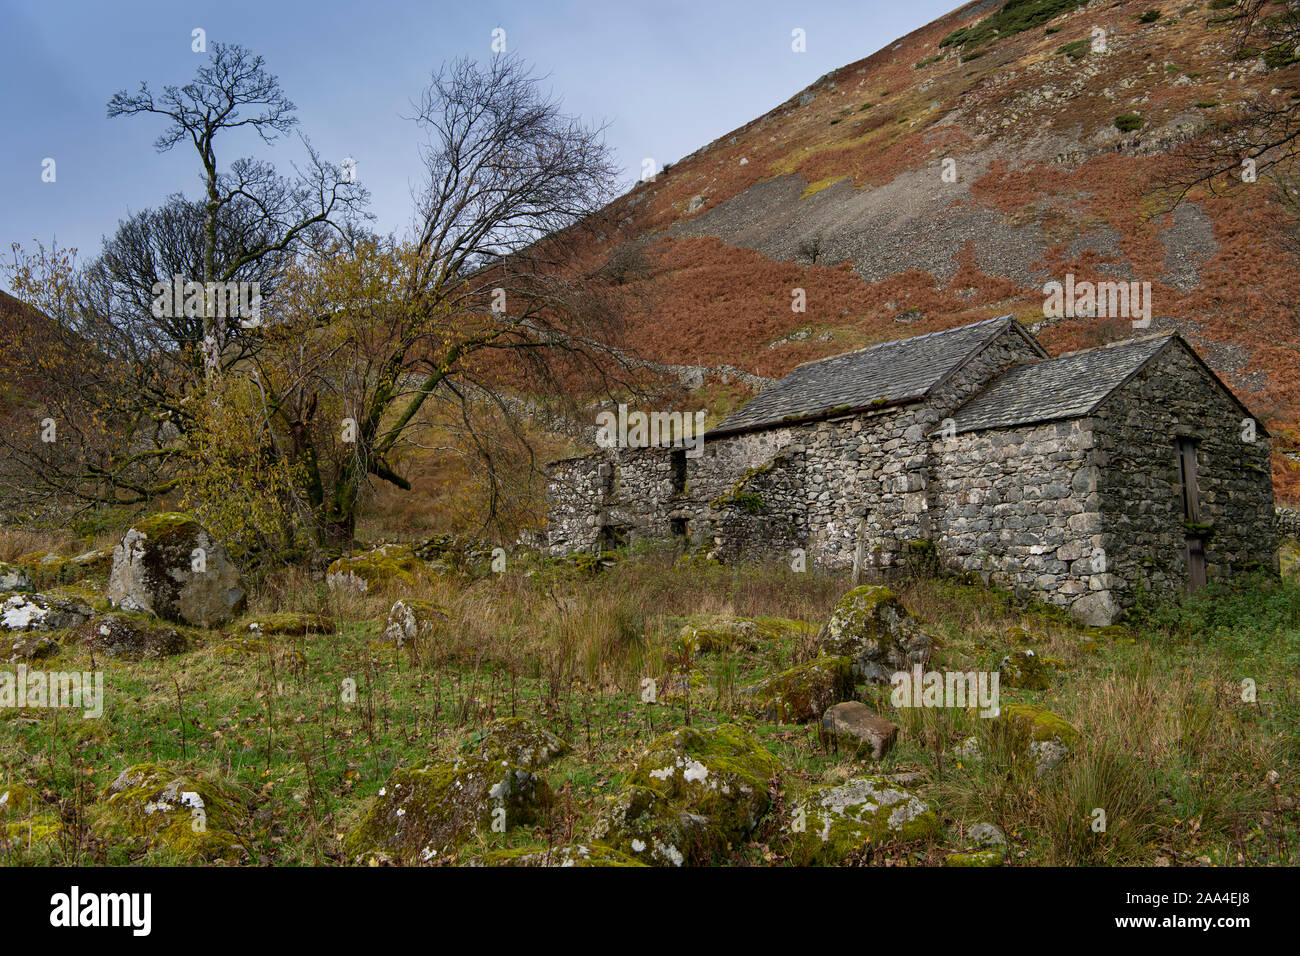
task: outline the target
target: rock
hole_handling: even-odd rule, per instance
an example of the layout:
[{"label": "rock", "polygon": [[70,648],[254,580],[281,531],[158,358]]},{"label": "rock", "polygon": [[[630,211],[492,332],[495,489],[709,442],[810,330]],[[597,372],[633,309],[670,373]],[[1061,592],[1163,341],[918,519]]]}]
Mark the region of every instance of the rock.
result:
[{"label": "rock", "polygon": [[1005,857],[1002,852],[995,850],[977,850],[979,851],[963,852],[949,854],[944,861],[944,866],[951,867],[1001,867],[1005,861]]},{"label": "rock", "polygon": [[110,574],[113,561],[113,550],[96,549],[83,553],[72,558],[67,562],[69,567],[81,573],[99,576]]},{"label": "rock", "polygon": [[69,639],[108,656],[137,660],[142,659],[159,659],[183,652],[187,647],[187,639],[181,632],[154,619],[118,612],[98,616],[80,625],[69,634]]},{"label": "rock", "polygon": [[976,737],[972,736],[967,738],[952,751],[954,757],[961,760],[972,761],[982,759],[982,752]]},{"label": "rock", "polygon": [[25,570],[14,565],[0,562],[0,593],[18,591],[29,590],[32,586],[31,580]]},{"label": "rock", "polygon": [[62,556],[52,552],[35,552],[18,557],[14,563],[24,570],[37,587],[48,587],[63,582],[69,561]]},{"label": "rock", "polygon": [[710,729],[680,728],[653,741],[636,762],[623,787],[602,812],[592,832],[592,838],[637,858],[663,866],[703,862],[711,855],[750,835],[770,805],[769,782],[781,772],[781,763],[746,730],[736,725],[724,725]]},{"label": "rock", "polygon": [[574,844],[551,848],[539,845],[490,852],[466,864],[470,866],[545,867],[643,867],[647,865],[612,848],[598,843]]},{"label": "rock", "polygon": [[329,616],[318,614],[282,612],[255,616],[250,618],[247,628],[249,632],[255,636],[304,636],[316,634],[333,634],[335,630],[334,622]]},{"label": "rock", "polygon": [[388,778],[357,827],[345,838],[344,851],[351,861],[390,861],[406,865],[431,862],[471,838],[478,830],[490,830],[494,824],[508,829],[541,821],[553,798],[545,781],[528,770],[504,761],[489,761],[473,757],[416,768],[399,768]]},{"label": "rock", "polygon": [[422,640],[432,634],[438,625],[448,619],[447,611],[433,602],[414,599],[404,599],[396,602],[390,610],[382,637],[386,641],[390,641],[397,647],[407,646]]},{"label": "rock", "polygon": [[1077,599],[1070,607],[1070,613],[1079,622],[1088,626],[1110,626],[1120,617],[1122,612],[1109,591],[1091,591]]},{"label": "rock", "polygon": [[1031,650],[1021,648],[1004,657],[999,666],[1000,681],[1007,686],[1031,690],[1045,690],[1050,685],[1049,672],[1043,664],[1042,659]]},{"label": "rock", "polygon": [[939,833],[938,817],[927,805],[907,790],[880,777],[853,778],[840,785],[814,788],[795,808],[791,829],[794,848],[792,858],[797,864],[833,865],[843,861],[869,841],[878,844],[892,841],[907,842],[931,838]]},{"label": "rock", "polygon": [[394,584],[412,584],[425,567],[409,545],[388,544],[365,552],[341,557],[328,566],[326,577],[327,584],[331,591],[341,591],[359,594],[379,592]]},{"label": "rock", "polygon": [[1044,708],[1033,705],[1016,703],[1005,706],[999,719],[1010,731],[1014,737],[1013,744],[1019,752],[1027,754],[1034,762],[1036,775],[1041,777],[1055,769],[1068,754],[1079,738],[1078,730],[1059,716]]},{"label": "rock", "polygon": [[188,861],[208,861],[241,862],[247,855],[247,837],[250,819],[245,800],[232,789],[209,778],[178,772],[157,764],[139,764],[124,770],[105,790],[99,802],[104,815],[97,828],[132,844],[139,843],[149,849],[169,851]]},{"label": "rock", "polygon": [[537,726],[531,721],[524,718],[507,718],[495,719],[485,730],[478,746],[479,755],[488,760],[508,762],[532,770],[540,769],[572,751],[571,745],[554,734]]},{"label": "rock", "polygon": [[222,546],[196,520],[184,514],[159,513],[137,522],[114,550],[107,595],[114,606],[126,611],[146,611],[166,620],[204,628],[218,627],[240,613],[247,601],[239,571]]},{"label": "rock", "polygon": [[851,697],[854,689],[853,663],[848,657],[819,657],[810,662],[793,667],[742,689],[740,694],[748,700],[746,704],[749,711],[764,720],[782,723],[806,723],[817,719],[830,706]]},{"label": "rock", "polygon": [[80,625],[93,616],[94,612],[88,605],[76,600],[59,598],[34,593],[12,595],[0,605],[0,630],[17,631],[60,630]]},{"label": "rock", "polygon": [[981,822],[973,825],[967,831],[967,838],[971,845],[981,848],[1007,847],[1007,840],[1005,835],[999,827],[991,823]]},{"label": "rock", "polygon": [[913,664],[924,664],[929,656],[933,642],[911,618],[888,587],[867,585],[853,589],[842,597],[817,639],[823,653],[834,656],[847,656],[853,659],[856,676],[875,683],[888,683],[895,672],[911,669]]},{"label": "rock", "polygon": [[59,643],[44,635],[30,635],[13,642],[10,646],[7,658],[10,662],[27,661],[49,658],[58,654],[61,649]]},{"label": "rock", "polygon": [[0,819],[19,817],[40,806],[41,802],[40,797],[34,789],[20,781],[10,781],[0,785]]},{"label": "rock", "polygon": [[857,758],[880,760],[893,748],[899,731],[898,725],[874,713],[863,703],[856,701],[848,701],[829,707],[823,716],[819,736],[825,744],[844,750]]},{"label": "rock", "polygon": [[692,647],[698,653],[728,652],[758,649],[763,643],[776,643],[787,638],[797,638],[816,631],[816,626],[802,621],[779,618],[745,618],[723,617],[706,619],[683,626],[680,633],[683,645]]}]

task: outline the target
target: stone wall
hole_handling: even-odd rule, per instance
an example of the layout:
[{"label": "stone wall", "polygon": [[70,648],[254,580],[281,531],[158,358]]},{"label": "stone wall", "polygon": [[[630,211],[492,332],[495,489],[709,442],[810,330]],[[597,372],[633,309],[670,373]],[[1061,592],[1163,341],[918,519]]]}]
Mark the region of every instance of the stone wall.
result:
[{"label": "stone wall", "polygon": [[937,530],[935,541],[941,564],[954,571],[979,573],[988,584],[1036,593],[1039,599],[1067,608],[1083,600],[1072,612],[1108,624],[1113,614],[1105,579],[1096,572],[1102,540],[1095,468],[1088,460],[1093,438],[1086,419],[966,433],[935,443],[934,517]]},{"label": "stone wall", "polygon": [[[1244,411],[1203,373],[1197,360],[1175,341],[1104,403],[1096,414],[1094,461],[1099,472],[1099,492],[1105,517],[1111,587],[1121,604],[1130,604],[1139,588],[1160,592],[1187,588],[1186,534],[1190,531],[1204,531],[1207,578],[1226,578],[1258,564],[1277,570],[1277,542],[1268,442],[1258,428],[1255,442],[1243,440]],[[1202,529],[1184,527],[1180,469],[1175,441],[1181,436],[1195,439]]]}]

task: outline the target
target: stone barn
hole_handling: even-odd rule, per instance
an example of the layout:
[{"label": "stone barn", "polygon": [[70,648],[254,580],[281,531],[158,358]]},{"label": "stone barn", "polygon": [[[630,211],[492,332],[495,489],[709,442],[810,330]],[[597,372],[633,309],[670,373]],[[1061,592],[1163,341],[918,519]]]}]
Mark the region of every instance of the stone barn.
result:
[{"label": "stone barn", "polygon": [[1087,624],[1111,624],[1142,590],[1161,593],[1185,589],[1254,568],[1278,566],[1267,432],[1179,334],[1150,336],[1052,358],[1014,317],[1007,316],[806,363],[770,386],[705,434],[699,456],[684,447],[617,447],[553,463],[549,469],[548,545],[553,554],[604,548],[644,538],[672,539],[709,550],[724,561],[779,560],[796,567],[848,568],[871,579],[919,564],[971,574],[1062,607]]}]

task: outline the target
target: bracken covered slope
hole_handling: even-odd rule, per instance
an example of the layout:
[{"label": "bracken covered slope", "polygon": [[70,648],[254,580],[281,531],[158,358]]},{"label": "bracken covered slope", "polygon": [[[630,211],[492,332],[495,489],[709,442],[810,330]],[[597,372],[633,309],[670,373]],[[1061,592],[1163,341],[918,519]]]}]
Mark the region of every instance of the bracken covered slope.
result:
[{"label": "bracken covered slope", "polygon": [[[1215,0],[1165,7],[1158,18],[1148,13],[1155,1],[1080,3],[1065,0],[982,1],[962,7],[865,59],[836,70],[757,119],[688,156],[615,202],[597,256],[611,255],[628,241],[645,247],[653,266],[636,281],[647,305],[632,327],[632,343],[643,355],[667,363],[733,366],[771,378],[814,358],[1011,312],[1033,328],[1053,354],[1168,329],[1181,331],[1276,436],[1275,481],[1281,499],[1300,499],[1300,471],[1286,452],[1295,448],[1300,396],[1294,269],[1274,248],[1282,223],[1267,179],[1214,195],[1199,190],[1171,210],[1168,189],[1171,150],[1247,98],[1300,96],[1300,65],[1274,67],[1261,58],[1235,58],[1234,10]],[[1136,334],[1128,316],[1044,321],[1044,283],[1073,274],[1078,281],[1119,279],[1151,283],[1151,326]],[[981,43],[943,42],[965,27],[989,36]],[[987,25],[1012,22],[1024,30],[994,35]],[[797,288],[806,295],[806,312],[792,310]],[[1092,49],[1099,29],[1104,30],[1105,50]]]}]

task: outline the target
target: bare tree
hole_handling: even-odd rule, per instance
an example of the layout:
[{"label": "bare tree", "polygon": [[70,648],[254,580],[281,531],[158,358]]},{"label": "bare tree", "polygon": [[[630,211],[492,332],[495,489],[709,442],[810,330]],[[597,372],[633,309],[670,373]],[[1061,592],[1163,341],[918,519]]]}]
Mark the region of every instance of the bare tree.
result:
[{"label": "bare tree", "polygon": [[[201,276],[202,283],[230,281],[241,269],[268,256],[291,251],[306,232],[317,226],[346,227],[368,197],[352,172],[325,161],[303,137],[308,157],[305,170],[297,170],[294,179],[282,177],[271,163],[250,157],[237,158],[223,171],[218,154],[218,138],[225,132],[249,127],[268,145],[297,126],[294,105],[283,92],[276,77],[265,70],[263,59],[240,46],[215,43],[210,62],[200,68],[192,81],[182,87],[167,85],[156,96],[145,82],[134,95],[120,90],[108,102],[108,117],[154,113],[171,121],[153,144],[162,153],[187,140],[199,155],[205,192]],[[204,314],[203,325],[207,376],[217,376],[231,330],[221,314]],[[227,207],[238,203],[257,212],[255,217],[241,217],[249,228],[233,235],[234,247],[225,258],[218,255],[219,224]]]}]

